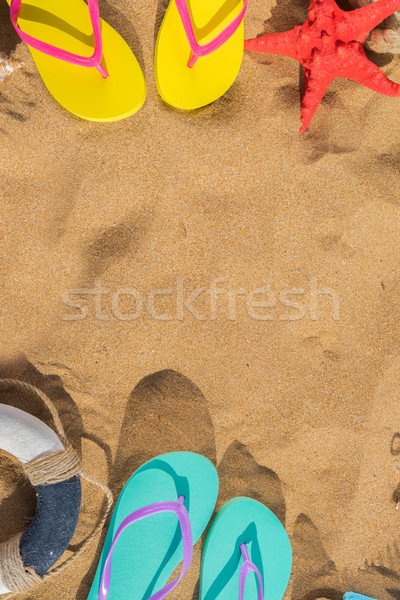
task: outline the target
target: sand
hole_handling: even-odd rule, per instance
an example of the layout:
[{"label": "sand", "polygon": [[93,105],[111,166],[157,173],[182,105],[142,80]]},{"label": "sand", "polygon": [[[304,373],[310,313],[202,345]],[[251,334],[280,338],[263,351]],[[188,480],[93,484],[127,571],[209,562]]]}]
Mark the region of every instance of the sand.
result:
[{"label": "sand", "polygon": [[[116,495],[136,467],[157,453],[181,449],[202,452],[217,464],[222,485],[218,506],[236,495],[251,495],[268,505],[286,525],[295,559],[286,599],[338,598],[350,589],[382,599],[400,598],[399,514],[391,497],[400,479],[399,444],[400,419],[399,184],[398,99],[382,97],[352,82],[337,79],[330,87],[306,134],[298,134],[300,71],[296,62],[282,57],[246,55],[237,81],[224,98],[190,115],[166,107],[157,95],[153,70],[154,38],[163,7],[152,0],[100,2],[103,17],[122,33],[136,53],[147,78],[148,98],[142,111],[120,124],[83,123],[60,108],[47,93],[26,47],[17,40],[8,21],[6,2],[0,4],[0,51],[23,66],[0,82],[1,260],[1,374],[30,381],[48,393],[58,408],[72,443],[81,454],[86,470],[110,485]],[[34,494],[11,459],[2,456],[0,482],[1,542],[25,526],[35,509]],[[305,0],[271,2],[251,1],[245,22],[246,37],[289,28],[304,21],[308,7]],[[86,600],[102,540],[98,539],[74,567],[25,598]],[[101,498],[85,487],[82,515],[73,548],[90,532],[101,507]],[[192,570],[172,599],[196,599],[201,544],[197,546]],[[389,56],[373,57],[388,75],[400,82],[400,61]],[[51,422],[41,406],[10,396],[0,401],[15,404]]]}]

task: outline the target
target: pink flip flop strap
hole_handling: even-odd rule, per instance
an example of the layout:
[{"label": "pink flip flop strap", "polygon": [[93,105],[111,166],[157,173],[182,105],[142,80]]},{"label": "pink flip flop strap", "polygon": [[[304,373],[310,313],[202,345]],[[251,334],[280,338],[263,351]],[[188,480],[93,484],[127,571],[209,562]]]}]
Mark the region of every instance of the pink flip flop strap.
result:
[{"label": "pink flip flop strap", "polygon": [[[111,580],[112,556],[116,545],[120,537],[127,528],[138,521],[159,513],[168,512],[174,512],[178,518],[182,534],[183,564],[181,574],[174,580],[169,583],[163,588],[147,599],[150,600],[162,600],[178,585],[189,568],[193,557],[193,542],[190,518],[184,503],[184,496],[179,496],[178,501],[165,501],[149,505],[139,509],[128,515],[122,522],[118,528],[114,537],[108,554],[104,564],[98,595],[98,600],[107,600],[109,596]],[[157,539],[153,541],[157,544]]]},{"label": "pink flip flop strap", "polygon": [[98,69],[100,73],[104,78],[108,77],[106,70],[102,67],[101,62],[103,52],[102,43],[99,8],[97,0],[88,0],[88,7],[94,35],[94,52],[92,56],[88,57],[82,56],[63,50],[45,42],[43,42],[23,32],[18,25],[18,21],[22,0],[11,0],[10,9],[10,16],[14,27],[21,39],[31,47],[41,52],[58,59],[74,64],[86,67],[94,67]]},{"label": "pink flip flop strap", "polygon": [[242,10],[225,29],[212,40],[204,45],[200,45],[196,39],[189,11],[186,0],[175,0],[176,5],[183,24],[184,28],[193,56],[189,61],[188,66],[192,68],[199,57],[203,57],[213,52],[223,45],[235,32],[243,21],[247,7],[247,0],[244,0]]}]

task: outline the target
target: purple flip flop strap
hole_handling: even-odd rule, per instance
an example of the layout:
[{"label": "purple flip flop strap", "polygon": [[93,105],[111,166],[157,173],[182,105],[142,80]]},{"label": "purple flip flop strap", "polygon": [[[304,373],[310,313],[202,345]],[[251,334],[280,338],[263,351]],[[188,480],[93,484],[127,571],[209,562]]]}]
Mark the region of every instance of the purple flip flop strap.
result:
[{"label": "purple flip flop strap", "polygon": [[213,52],[223,45],[235,32],[237,30],[244,18],[247,7],[247,0],[244,0],[242,10],[225,29],[212,40],[204,45],[200,45],[196,39],[189,11],[186,0],[175,0],[176,5],[183,24],[188,41],[193,55],[188,62],[188,67],[192,68],[200,56],[201,58]]},{"label": "purple flip flop strap", "polygon": [[102,54],[103,54],[100,18],[98,0],[88,0],[88,7],[94,35],[94,52],[92,56],[88,57],[81,56],[61,49],[57,47],[39,40],[23,32],[18,25],[18,21],[22,0],[11,0],[10,7],[10,14],[11,20],[16,31],[22,40],[26,42],[29,46],[43,53],[66,62],[86,67],[94,67],[99,71],[103,78],[108,78],[107,72],[101,64]]},{"label": "purple flip flop strap", "polygon": [[156,514],[164,512],[172,512],[176,514],[180,524],[182,536],[183,554],[183,564],[182,571],[179,577],[151,596],[148,600],[162,600],[178,585],[189,568],[192,560],[193,550],[193,544],[191,527],[189,515],[184,504],[185,497],[181,495],[177,501],[169,501],[161,502],[149,505],[135,511],[126,517],[119,526],[115,535],[103,568],[98,597],[98,600],[107,600],[109,594],[111,577],[112,555],[119,538],[126,528],[138,521]]},{"label": "purple flip flop strap", "polygon": [[263,583],[261,575],[255,564],[250,561],[249,555],[247,549],[246,544],[242,543],[240,546],[244,561],[240,572],[239,593],[239,600],[243,600],[244,596],[245,584],[247,576],[252,572],[256,574],[258,581],[258,600],[264,600],[263,589]]}]

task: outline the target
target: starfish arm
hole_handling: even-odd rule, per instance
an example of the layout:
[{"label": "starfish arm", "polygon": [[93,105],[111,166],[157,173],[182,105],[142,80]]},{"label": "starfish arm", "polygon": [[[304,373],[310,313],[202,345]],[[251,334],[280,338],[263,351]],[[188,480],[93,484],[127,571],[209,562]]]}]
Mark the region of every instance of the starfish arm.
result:
[{"label": "starfish arm", "polygon": [[297,43],[298,35],[295,27],[295,29],[281,33],[276,33],[258,37],[250,40],[245,40],[244,46],[247,51],[276,54],[287,56],[297,60],[299,60],[297,49]]},{"label": "starfish arm", "polygon": [[372,90],[385,95],[393,97],[400,97],[400,84],[393,82],[374,64],[365,57],[365,58],[362,62],[358,60],[353,64],[344,69],[341,76],[352,80],[362,84]]},{"label": "starfish arm", "polygon": [[305,75],[304,86],[301,104],[301,121],[302,125],[299,131],[304,132],[308,127],[327,89],[332,81],[332,77],[325,77],[318,73],[305,70]]},{"label": "starfish arm", "polygon": [[379,0],[368,5],[347,13],[348,15],[349,25],[353,33],[363,42],[368,35],[368,34],[383,21],[395,12],[400,9],[400,0]]}]

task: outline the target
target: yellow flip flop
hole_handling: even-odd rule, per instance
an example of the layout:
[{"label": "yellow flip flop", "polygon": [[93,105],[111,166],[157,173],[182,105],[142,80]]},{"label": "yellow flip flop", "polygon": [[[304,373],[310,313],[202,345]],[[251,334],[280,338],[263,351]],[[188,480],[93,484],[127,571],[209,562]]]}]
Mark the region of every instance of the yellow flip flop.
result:
[{"label": "yellow flip flop", "polygon": [[97,0],[88,0],[87,4],[82,0],[30,0],[21,6],[21,0],[7,0],[10,5],[10,14],[13,25],[20,37],[28,44],[37,67],[47,88],[57,101],[66,109],[79,117],[92,121],[116,121],[127,117],[138,111],[145,101],[146,91],[144,76],[138,63],[130,48],[118,33],[100,18]]},{"label": "yellow flip flop", "polygon": [[155,74],[159,94],[169,105],[182,109],[196,109],[211,103],[224,94],[234,82],[239,72],[243,56],[244,40],[243,20],[247,6],[247,0],[171,0],[160,28],[155,49]]}]

